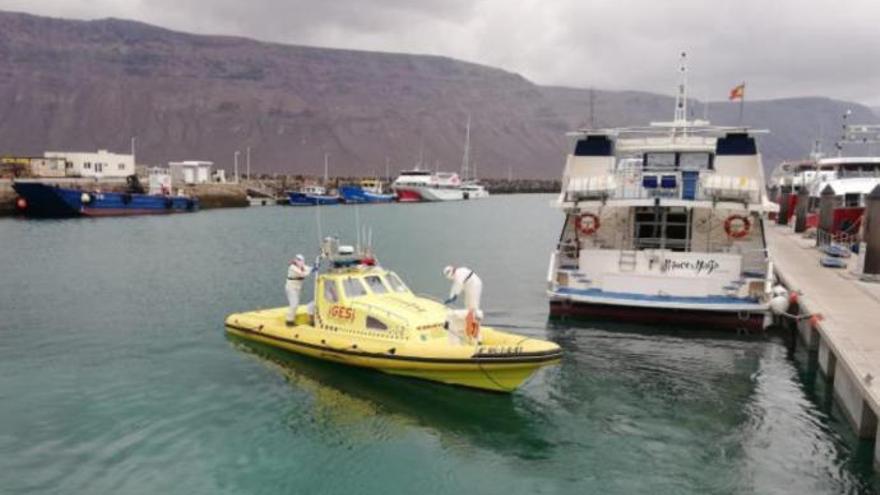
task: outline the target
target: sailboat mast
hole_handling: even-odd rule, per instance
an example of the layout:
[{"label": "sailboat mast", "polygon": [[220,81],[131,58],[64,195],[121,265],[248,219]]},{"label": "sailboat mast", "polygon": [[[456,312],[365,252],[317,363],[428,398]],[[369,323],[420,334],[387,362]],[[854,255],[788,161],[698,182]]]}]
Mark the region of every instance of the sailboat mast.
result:
[{"label": "sailboat mast", "polygon": [[328,181],[328,157],[329,157],[328,153],[324,153],[324,183],[325,187]]},{"label": "sailboat mast", "polygon": [[468,116],[466,126],[466,131],[462,165],[462,180],[464,181],[468,179],[469,171],[469,158],[470,136],[470,128],[471,118],[469,114]]}]

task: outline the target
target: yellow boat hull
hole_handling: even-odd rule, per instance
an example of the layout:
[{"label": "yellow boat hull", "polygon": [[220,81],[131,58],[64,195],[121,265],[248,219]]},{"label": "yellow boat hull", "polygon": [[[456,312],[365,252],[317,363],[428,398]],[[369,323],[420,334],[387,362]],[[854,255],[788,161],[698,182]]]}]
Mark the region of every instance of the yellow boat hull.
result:
[{"label": "yellow boat hull", "polygon": [[541,367],[557,363],[561,357],[561,349],[554,343],[498,331],[487,327],[482,327],[481,344],[465,345],[451,345],[446,338],[419,338],[409,342],[392,342],[360,337],[338,329],[325,330],[303,323],[304,318],[298,317],[296,326],[287,326],[284,321],[285,308],[272,309],[230,315],[226,320],[226,330],[230,335],[315,358],[359,367],[370,368],[391,374],[498,392],[512,392]]}]

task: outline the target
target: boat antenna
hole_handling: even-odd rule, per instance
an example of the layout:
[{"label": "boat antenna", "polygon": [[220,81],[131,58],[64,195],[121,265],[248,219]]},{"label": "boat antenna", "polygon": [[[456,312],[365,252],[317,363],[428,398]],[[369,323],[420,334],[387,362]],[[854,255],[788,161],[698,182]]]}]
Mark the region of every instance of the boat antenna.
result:
[{"label": "boat antenna", "polygon": [[676,94],[675,110],[673,122],[673,133],[678,126],[681,126],[685,135],[687,126],[687,57],[686,52],[682,51],[680,55],[680,63],[679,67],[680,77],[677,96]]},{"label": "boat antenna", "polygon": [[708,124],[709,118],[709,105],[710,93],[707,89],[706,98],[704,105],[703,120],[707,122]]},{"label": "boat antenna", "polygon": [[589,125],[591,129],[595,129],[595,107],[594,88],[590,86],[589,93],[589,120],[590,124]]},{"label": "boat antenna", "polygon": [[359,210],[359,205],[355,203],[355,208],[354,208],[356,228],[357,238],[357,251],[360,252],[362,244],[361,241],[362,236],[361,235],[361,228]]},{"label": "boat antenna", "polygon": [[843,146],[848,137],[848,128],[847,119],[852,113],[852,109],[847,109],[844,113],[842,117],[842,132],[840,140],[836,144],[838,155],[840,158],[843,154]]}]

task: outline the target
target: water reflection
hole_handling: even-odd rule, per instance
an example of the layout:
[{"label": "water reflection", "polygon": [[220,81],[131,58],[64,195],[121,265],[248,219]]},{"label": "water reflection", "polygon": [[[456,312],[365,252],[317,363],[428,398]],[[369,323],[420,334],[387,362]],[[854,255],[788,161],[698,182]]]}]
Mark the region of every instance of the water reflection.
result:
[{"label": "water reflection", "polygon": [[[372,370],[356,368],[286,352],[269,346],[226,335],[233,347],[256,357],[271,366],[285,377],[292,386],[313,396],[312,412],[319,424],[326,428],[356,430],[372,419],[379,418],[397,427],[396,432],[402,435],[406,426],[417,426],[431,429],[451,444],[460,444],[462,440],[475,446],[526,459],[547,458],[552,455],[553,445],[545,440],[540,432],[551,420],[535,400],[523,394],[507,395],[468,389],[386,374]],[[539,372],[532,380],[541,383],[543,374]]]}]

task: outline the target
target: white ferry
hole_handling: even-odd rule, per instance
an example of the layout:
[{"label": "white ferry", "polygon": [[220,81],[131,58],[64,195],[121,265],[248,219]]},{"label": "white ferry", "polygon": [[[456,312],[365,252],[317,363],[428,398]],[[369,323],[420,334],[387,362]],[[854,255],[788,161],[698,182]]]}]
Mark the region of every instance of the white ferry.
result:
[{"label": "white ferry", "polygon": [[463,200],[463,195],[459,175],[455,173],[439,172],[434,173],[430,171],[417,168],[412,170],[402,171],[392,184],[392,189],[397,196],[399,202],[440,201],[446,201]]},{"label": "white ferry", "polygon": [[768,304],[772,296],[772,265],[768,257],[763,230],[765,213],[779,209],[766,198],[762,165],[753,131],[743,127],[717,127],[703,121],[687,121],[686,83],[679,87],[674,121],[641,128],[587,129],[572,134],[576,141],[565,166],[561,193],[555,204],[566,215],[556,251],[551,254],[547,280],[551,316],[601,318],[671,324],[695,324],[710,329],[760,330],[771,323]]},{"label": "white ferry", "polygon": [[834,195],[832,224],[830,233],[835,234],[841,233],[856,234],[860,225],[866,204],[866,198],[880,183],[880,157],[864,156],[860,157],[843,157],[819,159],[817,176],[808,184],[809,198],[807,227],[818,227],[820,198],[827,187]]}]

